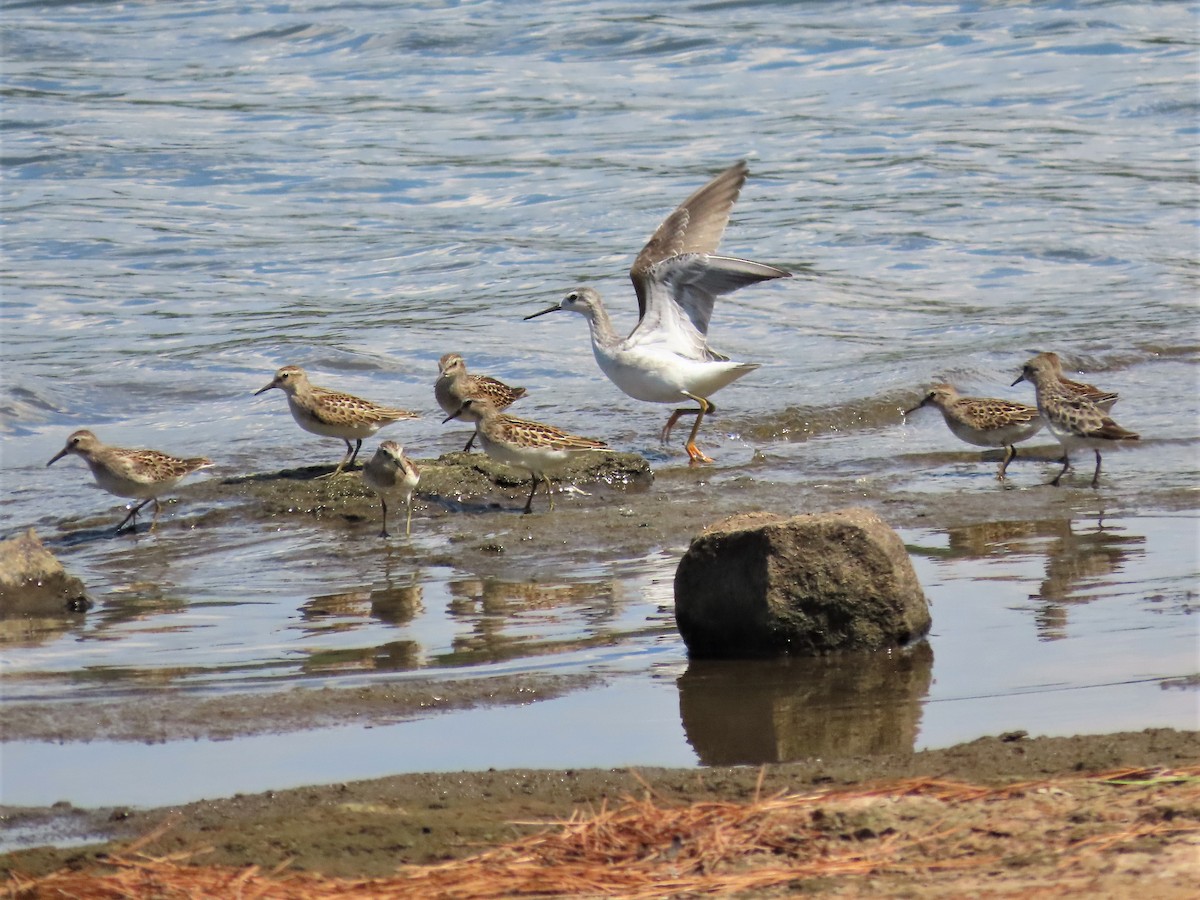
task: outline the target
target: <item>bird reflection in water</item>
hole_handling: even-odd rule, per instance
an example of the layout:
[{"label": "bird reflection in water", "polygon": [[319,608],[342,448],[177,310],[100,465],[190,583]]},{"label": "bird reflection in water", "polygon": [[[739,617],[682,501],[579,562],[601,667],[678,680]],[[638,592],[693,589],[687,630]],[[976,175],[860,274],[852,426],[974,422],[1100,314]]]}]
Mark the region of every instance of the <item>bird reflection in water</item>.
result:
[{"label": "bird reflection in water", "polygon": [[[423,612],[423,586],[418,581],[418,574],[413,572],[407,584],[355,589],[315,596],[305,603],[300,609],[306,635],[314,636],[353,631],[369,624],[371,619],[390,626],[405,626]],[[315,650],[309,653],[303,665],[304,672],[325,674],[361,671],[403,671],[422,667],[425,663],[425,653],[419,641],[406,639],[377,645]]]},{"label": "bird reflection in water", "polygon": [[1063,520],[1063,528],[1046,550],[1045,576],[1037,593],[1029,599],[1042,602],[1036,616],[1039,637],[1045,640],[1058,640],[1067,636],[1068,612],[1071,605],[1086,603],[1095,596],[1095,589],[1104,586],[1110,578],[1120,572],[1129,558],[1144,555],[1145,536],[1129,534],[1122,528],[1106,528],[1101,518],[1093,527],[1076,530],[1070,520]]},{"label": "bird reflection in water", "polygon": [[979,523],[948,530],[949,549],[945,555],[952,558],[984,558],[1014,555],[1044,556],[1044,577],[1037,592],[1027,596],[1037,604],[1035,618],[1038,634],[1042,640],[1057,640],[1067,636],[1068,608],[1072,605],[1088,602],[1109,577],[1119,572],[1130,556],[1144,554],[1145,536],[1129,534],[1124,527],[1106,526],[1102,515],[1092,524],[1079,524],[1068,518],[1028,521]]},{"label": "bird reflection in water", "polygon": [[453,644],[455,658],[444,663],[470,664],[559,653],[598,642],[611,642],[610,626],[618,607],[614,600],[614,585],[609,581],[548,584],[510,581],[486,577],[453,579],[448,585],[452,597],[447,612],[454,618],[470,623],[472,631],[455,636]]},{"label": "bird reflection in water", "polygon": [[361,626],[368,617],[388,624],[403,625],[415,618],[423,609],[423,588],[413,575],[413,584],[380,588],[358,588],[314,596],[300,607],[300,614],[306,622],[315,623],[312,632],[352,630]]}]

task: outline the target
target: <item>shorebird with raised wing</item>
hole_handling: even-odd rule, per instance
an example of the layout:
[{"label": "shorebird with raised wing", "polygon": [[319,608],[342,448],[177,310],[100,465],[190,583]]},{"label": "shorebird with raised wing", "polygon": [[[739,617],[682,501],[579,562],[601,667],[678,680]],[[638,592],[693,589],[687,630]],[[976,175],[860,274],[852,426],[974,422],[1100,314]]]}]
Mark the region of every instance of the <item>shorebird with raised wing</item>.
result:
[{"label": "shorebird with raised wing", "polygon": [[716,409],[709,396],[737,379],[758,368],[758,364],[733,361],[709,347],[707,336],[716,297],[761,281],[790,277],[790,273],[772,265],[715,254],[734,204],[749,173],[745,161],[731,166],[689,197],[662,222],[637,257],[630,271],[639,306],[639,324],[623,339],[616,334],[598,291],[584,286],[571,291],[557,304],[525,318],[530,319],[559,310],[581,313],[589,323],[593,352],[602,371],[621,391],[638,400],[661,403],[696,402],[697,408],[677,408],[662,429],[661,438],[665,444],[680,416],[693,414],[696,418],[685,446],[692,463],[713,461],[696,447],[695,439],[704,416]]}]

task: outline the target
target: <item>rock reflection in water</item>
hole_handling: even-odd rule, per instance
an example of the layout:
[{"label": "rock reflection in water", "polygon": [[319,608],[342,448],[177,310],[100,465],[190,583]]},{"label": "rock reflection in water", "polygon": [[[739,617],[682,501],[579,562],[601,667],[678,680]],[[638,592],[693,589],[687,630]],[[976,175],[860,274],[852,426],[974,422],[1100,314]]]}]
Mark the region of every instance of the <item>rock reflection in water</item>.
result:
[{"label": "rock reflection in water", "polygon": [[73,613],[65,611],[60,615],[55,617],[43,616],[0,617],[0,646],[9,645],[25,647],[32,647],[47,643],[70,633],[82,634],[83,630],[85,613]]},{"label": "rock reflection in water", "polygon": [[828,657],[730,661],[692,660],[678,682],[681,718],[688,740],[703,765],[763,764],[813,758],[829,758],[913,751],[924,699],[931,684],[933,653],[928,641],[908,648],[887,653],[833,655]]}]

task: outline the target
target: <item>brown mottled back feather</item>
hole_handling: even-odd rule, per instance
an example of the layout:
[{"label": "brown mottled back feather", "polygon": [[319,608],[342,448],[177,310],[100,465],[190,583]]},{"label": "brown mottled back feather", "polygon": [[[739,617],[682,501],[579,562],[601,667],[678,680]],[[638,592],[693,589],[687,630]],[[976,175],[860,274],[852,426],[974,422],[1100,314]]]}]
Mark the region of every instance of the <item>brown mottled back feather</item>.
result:
[{"label": "brown mottled back feather", "polygon": [[330,425],[342,425],[354,422],[364,422],[385,424],[401,420],[419,418],[418,414],[402,409],[387,407],[353,395],[313,385],[311,389],[311,396],[315,402],[307,411],[317,420]]},{"label": "brown mottled back feather", "polygon": [[435,384],[435,396],[439,404],[447,414],[453,413],[468,400],[480,400],[489,402],[498,410],[505,409],[517,400],[525,396],[527,392],[524,387],[512,387],[494,378],[484,375],[475,375],[468,373],[464,359],[458,353],[447,353],[439,361],[439,377]]}]

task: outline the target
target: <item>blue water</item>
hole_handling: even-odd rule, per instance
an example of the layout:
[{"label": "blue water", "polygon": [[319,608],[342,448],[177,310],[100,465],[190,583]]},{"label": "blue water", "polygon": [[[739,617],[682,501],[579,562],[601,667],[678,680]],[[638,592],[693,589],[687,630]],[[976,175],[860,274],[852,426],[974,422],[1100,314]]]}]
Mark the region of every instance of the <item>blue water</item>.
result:
[{"label": "blue water", "polygon": [[[969,392],[1029,401],[1027,386],[1008,387],[1030,352],[1053,348],[1088,379],[1123,395],[1113,416],[1145,437],[1137,452],[1107,456],[1099,498],[1145,517],[1079,515],[1076,501],[1010,553],[916,558],[934,607],[933,668],[901,743],[928,747],[1022,726],[1037,734],[1197,723],[1195,691],[1169,685],[1196,670],[1198,371],[1198,14],[1189,3],[676,3],[655,11],[630,3],[218,3],[4,4],[0,436],[0,538],[35,526],[100,601],[84,622],[5,640],[0,666],[4,699],[46,702],[188,687],[250,691],[288,679],[399,678],[506,663],[502,671],[591,671],[607,686],[527,708],[460,712],[387,728],[422,733],[406,757],[368,749],[386,731],[339,730],[292,771],[279,771],[269,735],[235,743],[253,776],[234,783],[197,775],[188,796],[436,766],[679,764],[771,757],[760,748],[696,748],[673,684],[689,667],[669,615],[676,546],[576,570],[530,571],[547,590],[533,600],[519,581],[489,606],[486,573],[422,566],[448,539],[418,514],[412,547],[381,557],[369,528],[351,534],[298,520],[270,530],[235,524],[221,534],[163,530],[151,540],[72,541],[79,517],[116,523],[119,502],[95,489],[78,460],[44,466],[74,428],[89,427],[110,443],[211,455],[217,477],[334,460],[338,449],[296,429],[278,396],[251,397],[281,364],[301,364],[321,383],[428,413],[393,435],[421,457],[461,448],[462,432],[440,426],[431,391],[438,355],[458,349],[473,367],[530,388],[520,412],[652,457],[660,473],[683,465],[656,445],[664,410],[628,399],[600,376],[577,317],[522,320],[582,281],[602,290],[621,330],[635,321],[627,266],[663,215],[710,176],[741,157],[752,167],[722,250],[797,270],[797,278],[753,287],[719,301],[710,336],[716,349],[764,367],[720,393],[721,417],[704,429],[714,484],[843,485],[991,495],[990,465],[965,456],[933,412],[900,423],[896,412],[936,378]],[[66,775],[83,758],[134,771],[177,767],[181,745],[19,745],[3,745],[5,802],[114,802]],[[632,703],[647,713],[646,739],[571,741],[554,725],[589,710],[595,735]],[[1053,469],[1014,466],[1015,489],[1032,489]],[[392,670],[378,671],[379,648],[405,642]],[[476,725],[496,730],[486,743],[447,737]],[[579,638],[612,637],[605,654],[578,652]],[[1083,561],[1061,588],[1053,560]],[[905,535],[936,550],[954,534]],[[151,778],[146,803],[173,795]],[[368,760],[337,774],[330,758]]]}]

